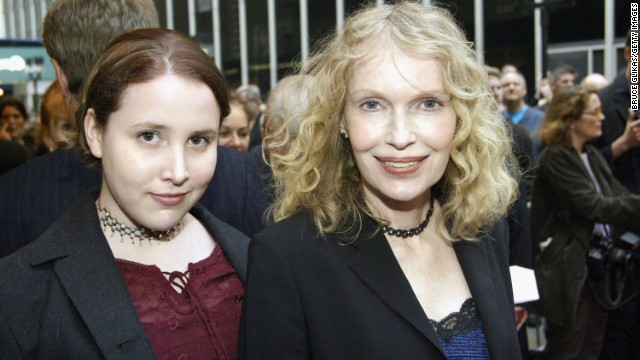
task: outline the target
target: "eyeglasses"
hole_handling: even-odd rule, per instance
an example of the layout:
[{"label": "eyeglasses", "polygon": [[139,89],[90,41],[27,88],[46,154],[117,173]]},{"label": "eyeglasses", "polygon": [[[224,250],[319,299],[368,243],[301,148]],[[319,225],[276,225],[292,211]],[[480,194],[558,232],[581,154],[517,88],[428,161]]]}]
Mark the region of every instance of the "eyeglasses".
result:
[{"label": "eyeglasses", "polygon": [[600,106],[592,111],[588,112],[584,112],[583,114],[587,115],[596,116],[600,116],[602,113],[602,109]]}]

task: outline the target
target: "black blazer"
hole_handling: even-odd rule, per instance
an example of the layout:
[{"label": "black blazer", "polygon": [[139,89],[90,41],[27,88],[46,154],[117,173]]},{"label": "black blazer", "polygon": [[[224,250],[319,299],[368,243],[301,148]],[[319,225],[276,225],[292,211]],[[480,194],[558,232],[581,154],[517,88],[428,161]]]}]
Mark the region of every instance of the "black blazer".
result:
[{"label": "black blazer", "polygon": [[[377,226],[370,218],[365,217],[360,237],[348,245],[341,245],[339,236],[329,235],[324,239],[317,239],[318,232],[307,214],[300,213],[263,230],[253,238],[249,252],[249,269],[239,343],[239,359],[446,359],[436,334],[403,273],[385,237],[381,232],[374,233]],[[520,351],[516,332],[512,291],[508,269],[507,230],[505,223],[501,220],[491,233],[474,243],[461,241],[455,243],[454,248],[482,320],[492,360],[520,359]]]},{"label": "black blazer", "polygon": [[[37,238],[57,219],[76,202],[87,189],[100,184],[101,178],[100,172],[85,165],[73,150],[57,150],[51,153],[36,158],[0,177],[0,257],[10,254]],[[263,228],[262,218],[269,201],[257,166],[250,155],[219,146],[217,164],[213,178],[200,201],[214,216],[249,236],[253,235]]]},{"label": "black blazer", "polygon": [[628,109],[631,103],[631,94],[629,90],[629,86],[624,73],[611,84],[600,91],[601,107],[606,120],[602,123],[602,129],[603,135],[591,142],[597,147],[608,162],[612,170],[615,177],[630,191],[640,195],[640,146],[630,149],[615,160],[614,161],[611,146],[612,142],[623,134],[626,127],[628,115]]},{"label": "black blazer", "polygon": [[[62,217],[36,241],[13,254],[0,260],[0,340],[0,359],[154,359],[154,355],[113,256],[101,230],[94,202],[98,195],[98,188],[88,191],[73,208]],[[246,263],[249,239],[243,234],[217,219],[200,205],[196,205],[191,212],[212,234],[243,282],[246,278]]]}]

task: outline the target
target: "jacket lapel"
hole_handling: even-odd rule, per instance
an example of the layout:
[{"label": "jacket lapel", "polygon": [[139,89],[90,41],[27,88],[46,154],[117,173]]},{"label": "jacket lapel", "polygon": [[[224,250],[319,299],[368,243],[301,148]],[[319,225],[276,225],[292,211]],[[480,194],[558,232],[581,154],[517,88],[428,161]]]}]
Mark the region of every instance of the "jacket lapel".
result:
[{"label": "jacket lapel", "polygon": [[[515,320],[512,316],[505,318],[505,307],[510,307],[510,301],[501,284],[496,284],[496,281],[501,281],[499,268],[495,265],[497,260],[491,257],[491,247],[490,241],[501,241],[484,237],[475,242],[463,241],[454,242],[454,249],[482,321],[488,348],[492,359],[499,359],[505,345],[500,342],[509,337],[509,332],[515,333]],[[512,357],[519,358],[519,351]]]},{"label": "jacket lapel", "polygon": [[375,232],[375,227],[369,219],[363,221],[363,228],[359,237],[352,245],[359,250],[350,264],[352,270],[378,297],[429,340],[444,356],[439,340],[427,317],[414,294],[412,289],[383,234],[379,232],[370,238],[369,234]]},{"label": "jacket lapel", "polygon": [[153,359],[154,355],[143,327],[134,308],[110,249],[102,234],[94,203],[98,195],[95,189],[83,195],[77,206],[63,217],[59,224],[43,235],[51,238],[50,247],[35,255],[32,261],[33,267],[48,261],[55,261],[54,270],[62,286],[92,335],[105,358],[122,358]]},{"label": "jacket lapel", "polygon": [[197,204],[191,209],[190,213],[194,216],[208,229],[218,245],[220,245],[226,257],[234,268],[243,284],[246,284],[248,249],[250,239],[243,233],[218,219],[210,213],[201,204]]}]

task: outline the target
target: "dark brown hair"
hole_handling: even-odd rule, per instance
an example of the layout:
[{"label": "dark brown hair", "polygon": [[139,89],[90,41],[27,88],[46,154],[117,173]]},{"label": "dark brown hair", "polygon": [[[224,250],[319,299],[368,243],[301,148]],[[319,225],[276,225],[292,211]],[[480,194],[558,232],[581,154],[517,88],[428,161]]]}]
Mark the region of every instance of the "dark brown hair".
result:
[{"label": "dark brown hair", "polygon": [[220,108],[221,120],[230,113],[226,83],[213,61],[193,40],[176,31],[155,28],[135,30],[120,36],[111,43],[97,61],[89,75],[82,93],[82,103],[76,115],[77,127],[73,145],[77,145],[92,165],[99,165],[100,160],[91,154],[84,134],[84,122],[88,109],[94,109],[98,126],[105,127],[110,115],[119,109],[124,91],[131,85],[148,82],[163,75],[172,75],[206,84],[211,90]]},{"label": "dark brown hair", "polygon": [[580,119],[588,104],[591,95],[597,92],[578,86],[579,87],[564,88],[558,89],[555,93],[547,109],[545,118],[539,130],[542,146],[546,146],[556,144],[570,144],[570,141],[568,129],[571,122]]}]

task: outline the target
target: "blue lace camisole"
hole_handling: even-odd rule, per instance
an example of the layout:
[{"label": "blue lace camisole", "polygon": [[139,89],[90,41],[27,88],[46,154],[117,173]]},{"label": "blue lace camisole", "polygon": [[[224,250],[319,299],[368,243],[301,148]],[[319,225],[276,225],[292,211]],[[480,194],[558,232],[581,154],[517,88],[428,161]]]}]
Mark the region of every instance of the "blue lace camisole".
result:
[{"label": "blue lace camisole", "polygon": [[463,303],[459,312],[455,312],[448,315],[440,321],[430,320],[431,324],[435,330],[439,338],[442,347],[448,360],[490,359],[487,345],[482,323],[480,319],[473,299],[469,298]]}]

